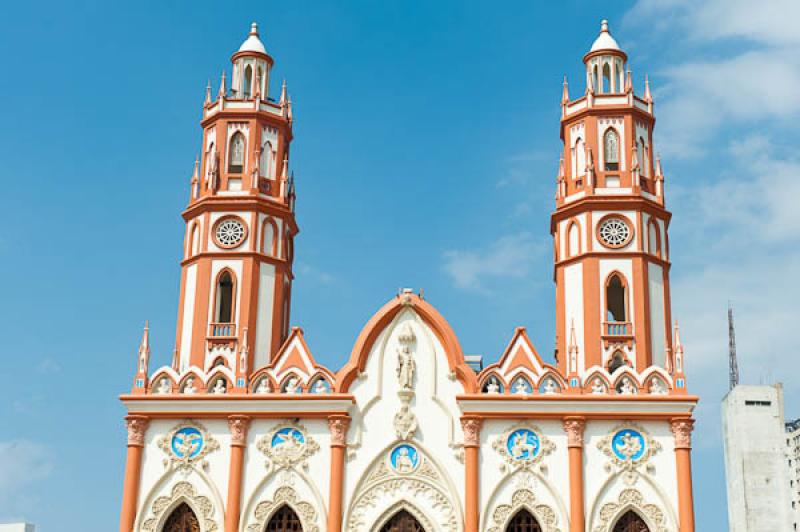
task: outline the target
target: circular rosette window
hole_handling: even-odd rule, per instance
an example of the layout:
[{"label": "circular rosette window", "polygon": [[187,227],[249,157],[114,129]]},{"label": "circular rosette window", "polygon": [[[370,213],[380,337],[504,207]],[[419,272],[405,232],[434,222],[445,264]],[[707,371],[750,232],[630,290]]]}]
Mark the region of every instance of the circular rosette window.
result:
[{"label": "circular rosette window", "polygon": [[229,249],[234,248],[238,246],[243,242],[247,235],[247,228],[241,219],[235,216],[228,216],[222,218],[216,222],[213,232],[214,241],[218,247]]},{"label": "circular rosette window", "polygon": [[510,433],[506,441],[506,448],[510,457],[515,460],[524,461],[531,460],[537,456],[540,450],[541,445],[539,436],[534,431],[525,428],[521,428]]},{"label": "circular rosette window", "polygon": [[172,438],[171,445],[172,451],[176,457],[183,459],[191,459],[197,456],[201,451],[204,444],[203,435],[197,428],[191,427],[185,427],[175,432]]},{"label": "circular rosette window", "polygon": [[611,444],[614,455],[619,459],[623,461],[629,461],[634,462],[642,458],[646,450],[646,441],[643,435],[638,431],[631,429],[623,429],[614,434]]},{"label": "circular rosette window", "polygon": [[400,474],[405,474],[412,473],[417,467],[419,463],[419,455],[417,449],[413,446],[409,444],[401,444],[392,449],[389,457],[391,466],[393,470]]},{"label": "circular rosette window", "polygon": [[605,246],[611,248],[621,248],[629,243],[633,235],[633,230],[628,221],[621,217],[613,215],[603,218],[598,225],[597,232],[598,240]]}]

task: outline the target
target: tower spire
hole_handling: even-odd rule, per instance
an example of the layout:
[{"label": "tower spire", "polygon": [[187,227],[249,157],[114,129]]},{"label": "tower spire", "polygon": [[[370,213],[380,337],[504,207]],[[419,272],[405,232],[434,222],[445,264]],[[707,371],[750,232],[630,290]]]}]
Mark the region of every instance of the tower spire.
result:
[{"label": "tower spire", "polygon": [[737,355],[736,350],[735,333],[734,326],[733,309],[729,301],[728,310],[729,344],[729,387],[731,390],[739,384],[739,376]]}]

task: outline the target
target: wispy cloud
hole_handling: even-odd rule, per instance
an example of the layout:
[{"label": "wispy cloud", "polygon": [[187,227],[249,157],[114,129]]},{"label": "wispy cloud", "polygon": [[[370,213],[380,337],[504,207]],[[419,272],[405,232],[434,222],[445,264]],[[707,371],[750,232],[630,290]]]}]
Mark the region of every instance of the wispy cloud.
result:
[{"label": "wispy cloud", "polygon": [[317,283],[327,285],[334,283],[336,279],[334,276],[307,263],[302,262],[298,262],[296,269],[297,273],[303,276],[304,278]]},{"label": "wispy cloud", "polygon": [[489,279],[512,278],[522,278],[528,275],[531,266],[545,248],[542,242],[534,238],[531,233],[522,232],[504,236],[481,249],[453,250],[445,251],[443,268],[458,288],[489,293],[486,283]]}]

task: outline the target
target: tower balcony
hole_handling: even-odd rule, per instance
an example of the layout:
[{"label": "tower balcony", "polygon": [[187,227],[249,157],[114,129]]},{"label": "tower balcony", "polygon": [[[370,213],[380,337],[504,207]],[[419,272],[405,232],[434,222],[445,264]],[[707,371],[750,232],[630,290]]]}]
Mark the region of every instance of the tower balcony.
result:
[{"label": "tower balcony", "polygon": [[210,323],[208,335],[210,339],[216,339],[227,340],[236,337],[236,323]]},{"label": "tower balcony", "polygon": [[605,347],[611,344],[623,344],[631,345],[634,337],[632,322],[623,322],[611,321],[602,323],[602,337]]}]

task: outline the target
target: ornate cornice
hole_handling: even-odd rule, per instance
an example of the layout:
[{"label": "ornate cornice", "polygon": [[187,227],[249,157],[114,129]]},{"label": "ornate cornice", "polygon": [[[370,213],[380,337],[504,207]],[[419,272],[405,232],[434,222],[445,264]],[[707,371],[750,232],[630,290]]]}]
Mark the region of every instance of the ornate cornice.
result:
[{"label": "ornate cornice", "polygon": [[229,429],[231,434],[231,446],[246,446],[247,435],[251,419],[249,416],[234,415],[229,417],[228,420]]},{"label": "ornate cornice", "polygon": [[575,417],[571,418],[565,418],[563,422],[563,428],[568,437],[568,447],[577,447],[582,448],[584,444],[584,438],[583,438],[586,425],[586,422],[584,418]]},{"label": "ornate cornice", "polygon": [[346,446],[347,437],[347,433],[352,419],[348,416],[332,416],[328,418],[328,424],[331,437],[331,446],[339,446],[343,447]]},{"label": "ornate cornice", "polygon": [[149,418],[144,416],[130,415],[125,418],[128,433],[127,446],[136,446],[140,447],[144,446],[144,439],[149,422]]},{"label": "ornate cornice", "polygon": [[691,433],[693,429],[695,421],[689,418],[680,418],[671,420],[670,426],[674,436],[675,444],[675,449],[691,449]]},{"label": "ornate cornice", "polygon": [[480,433],[483,422],[482,418],[469,417],[460,418],[464,436],[464,447],[480,447]]}]

